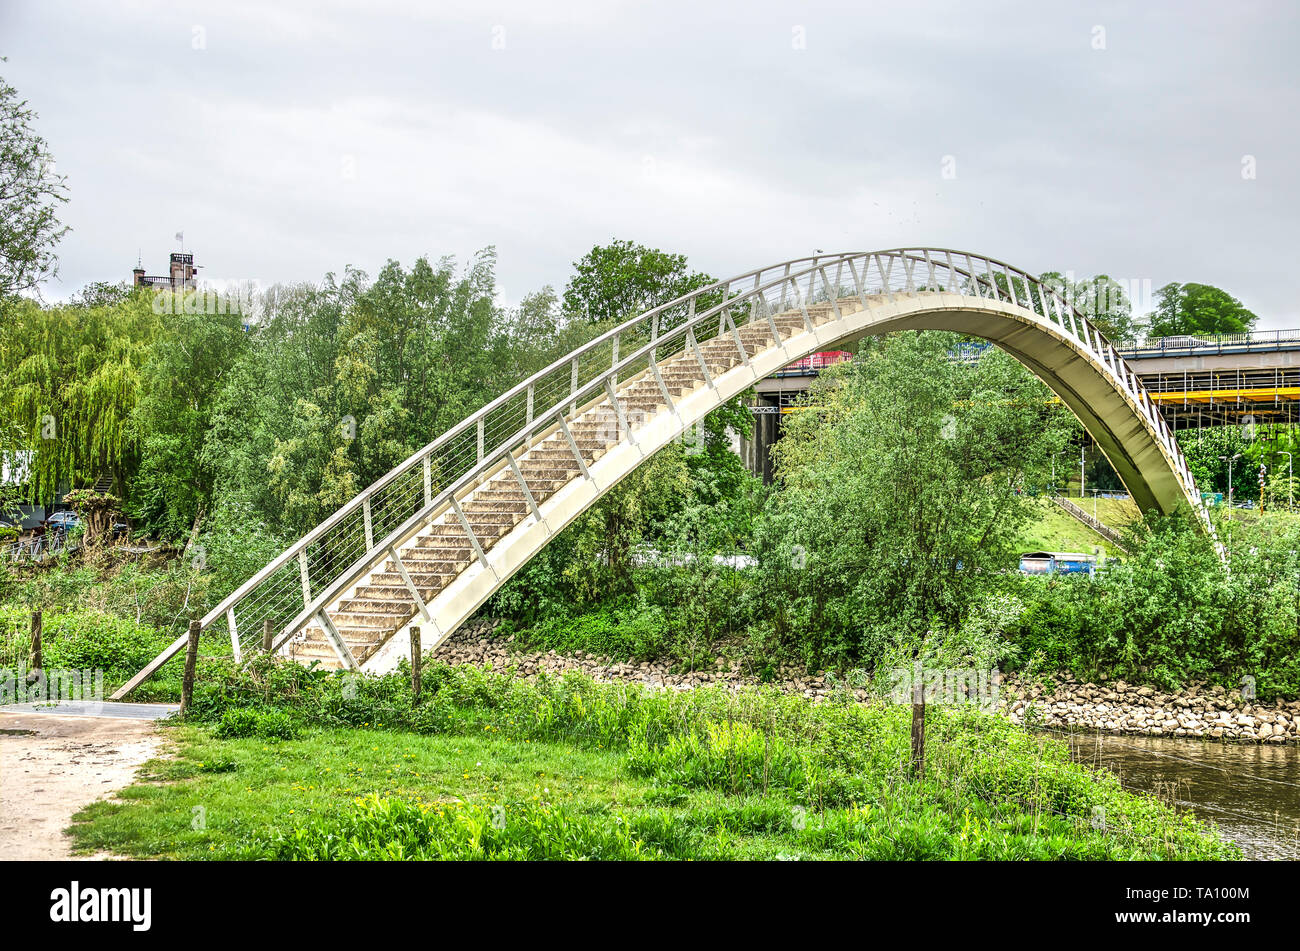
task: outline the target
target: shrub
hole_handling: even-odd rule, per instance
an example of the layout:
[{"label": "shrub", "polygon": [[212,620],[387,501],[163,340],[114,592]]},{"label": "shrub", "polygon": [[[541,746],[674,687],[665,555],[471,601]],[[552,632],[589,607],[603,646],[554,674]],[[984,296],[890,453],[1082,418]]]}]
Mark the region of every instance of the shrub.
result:
[{"label": "shrub", "polygon": [[[165,644],[168,638],[151,627],[118,617],[93,611],[44,613],[42,643],[43,664],[46,668],[83,669],[103,669],[109,682],[133,674],[150,661]],[[30,610],[16,607],[0,608],[0,642],[10,645],[9,649],[0,649],[0,660],[25,663],[30,649]]]},{"label": "shrub", "polygon": [[669,630],[662,610],[656,607],[632,605],[618,608],[608,608],[574,617],[558,617],[545,620],[519,634],[522,643],[541,649],[570,653],[579,650],[624,661],[631,659],[643,660],[659,658],[669,647]]},{"label": "shrub", "polygon": [[287,712],[276,710],[232,709],[222,714],[213,731],[216,736],[225,739],[245,738],[255,736],[270,739],[293,739],[301,735],[301,729],[297,722]]},{"label": "shrub", "polygon": [[258,715],[255,710],[245,709],[231,709],[222,714],[213,731],[215,735],[221,738],[243,738],[255,735],[258,723]]}]

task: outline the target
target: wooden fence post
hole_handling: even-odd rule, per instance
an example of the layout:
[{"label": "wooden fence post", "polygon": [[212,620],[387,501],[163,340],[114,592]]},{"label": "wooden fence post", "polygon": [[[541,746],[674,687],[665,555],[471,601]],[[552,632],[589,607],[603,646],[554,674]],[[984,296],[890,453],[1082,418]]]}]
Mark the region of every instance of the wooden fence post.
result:
[{"label": "wooden fence post", "polygon": [[917,778],[923,778],[925,770],[925,692],[923,672],[920,662],[916,661],[914,665],[914,681],[912,687],[912,702],[911,749],[910,766],[912,775]]},{"label": "wooden fence post", "polygon": [[33,670],[43,669],[42,634],[42,610],[38,607],[33,613],[31,619],[31,666]]},{"label": "wooden fence post", "polygon": [[187,646],[183,677],[181,707],[180,712],[182,716],[188,712],[191,705],[201,628],[199,620],[192,620],[189,625]]},{"label": "wooden fence post", "polygon": [[266,618],[263,623],[262,642],[263,651],[269,654],[271,651],[273,638],[272,637],[272,628],[270,619]]},{"label": "wooden fence post", "polygon": [[419,704],[421,689],[422,657],[420,627],[416,625],[410,628],[411,656],[412,681],[413,689],[413,702]]}]

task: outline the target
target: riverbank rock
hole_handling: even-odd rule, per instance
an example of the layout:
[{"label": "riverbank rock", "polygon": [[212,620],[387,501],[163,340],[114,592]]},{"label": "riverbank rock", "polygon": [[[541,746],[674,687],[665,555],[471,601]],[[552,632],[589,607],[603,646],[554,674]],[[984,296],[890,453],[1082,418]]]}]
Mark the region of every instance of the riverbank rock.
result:
[{"label": "riverbank rock", "polygon": [[[1051,687],[1012,676],[1002,678],[998,693],[998,709],[1013,722],[1049,728],[1150,736],[1185,736],[1275,744],[1300,741],[1300,701],[1273,701],[1266,705],[1219,686],[1194,685],[1171,695],[1146,685],[1081,683],[1068,676],[1057,677]],[[557,676],[573,669],[598,680],[630,682],[661,689],[689,690],[701,685],[746,686],[759,684],[758,679],[743,672],[738,661],[717,656],[712,669],[673,673],[670,664],[645,661],[628,663],[578,650],[568,656],[555,651],[533,652],[520,649],[513,638],[497,636],[493,623],[480,621],[465,625],[436,648],[433,658],[447,663],[484,666],[499,672],[513,668],[519,676],[533,677],[543,672]],[[856,700],[868,700],[868,693],[859,683],[823,674],[812,676],[802,669],[787,665],[776,670],[770,685],[818,702],[837,689],[850,689]]]}]

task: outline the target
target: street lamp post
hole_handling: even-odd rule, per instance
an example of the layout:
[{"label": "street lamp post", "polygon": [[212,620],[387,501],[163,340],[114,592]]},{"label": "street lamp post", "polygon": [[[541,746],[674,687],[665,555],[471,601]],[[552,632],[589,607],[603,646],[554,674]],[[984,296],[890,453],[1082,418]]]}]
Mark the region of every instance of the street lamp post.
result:
[{"label": "street lamp post", "polygon": [[1292,462],[1292,453],[1287,451],[1279,451],[1280,454],[1285,454],[1288,458],[1288,505],[1289,509],[1294,509],[1293,473]]},{"label": "street lamp post", "polygon": [[1228,519],[1232,520],[1233,492],[1232,471],[1234,462],[1241,457],[1241,453],[1237,453],[1231,456],[1219,456],[1220,461],[1228,461]]}]

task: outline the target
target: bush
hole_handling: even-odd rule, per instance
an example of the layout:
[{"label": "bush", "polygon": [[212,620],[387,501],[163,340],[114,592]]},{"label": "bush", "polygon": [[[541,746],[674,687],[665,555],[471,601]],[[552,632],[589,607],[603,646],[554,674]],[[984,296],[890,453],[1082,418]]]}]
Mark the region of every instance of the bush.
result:
[{"label": "bush", "polygon": [[356,801],[355,810],[341,817],[315,817],[305,826],[264,836],[251,847],[252,855],[280,860],[340,861],[345,860],[629,860],[670,857],[661,849],[649,848],[637,835],[632,822],[619,815],[611,816],[582,814],[565,808],[530,805],[484,807],[466,804],[424,804],[373,795]]},{"label": "bush", "polygon": [[224,712],[213,730],[215,736],[225,739],[245,738],[255,736],[270,739],[293,739],[301,735],[301,729],[295,720],[285,711],[266,711],[250,709],[232,709]]},{"label": "bush", "polygon": [[1019,647],[1019,657],[1049,671],[1067,670],[1089,680],[1125,679],[1175,690],[1196,682],[1236,687],[1246,675],[1254,678],[1261,699],[1300,694],[1300,546],[1289,530],[1274,537],[1265,526],[1234,525],[1229,567],[1225,570],[1210,538],[1198,534],[1183,518],[1157,518],[1135,533],[1128,543],[1133,555],[1091,577],[1022,578],[1012,582],[1027,608],[1008,633]]},{"label": "bush", "polygon": [[[44,667],[51,669],[103,669],[107,681],[121,680],[142,668],[165,646],[168,638],[152,628],[118,617],[93,611],[75,611],[60,613],[44,613],[43,618],[42,652]],[[0,661],[25,663],[30,649],[31,610],[15,607],[0,608],[0,641],[10,647],[0,651]]]},{"label": "bush", "polygon": [[247,709],[233,709],[225,712],[217,723],[213,731],[216,736],[227,739],[249,737],[255,735],[258,722],[258,715],[255,711]]},{"label": "bush", "polygon": [[574,617],[560,617],[548,619],[520,632],[518,636],[524,644],[538,649],[572,653],[579,650],[620,661],[654,659],[660,657],[669,647],[669,629],[662,611],[658,607],[633,605],[617,608],[608,608]]}]

